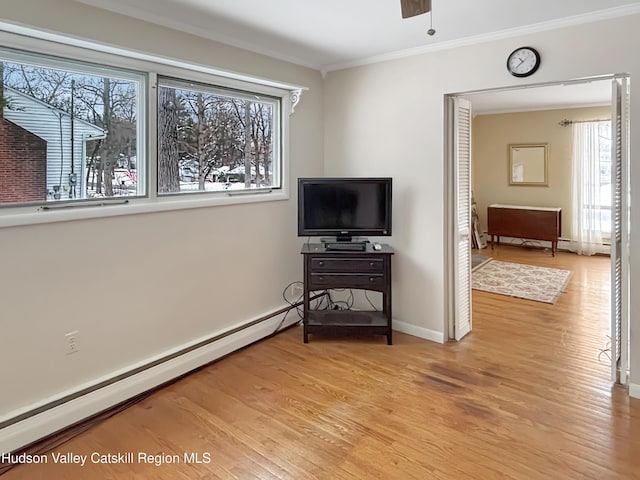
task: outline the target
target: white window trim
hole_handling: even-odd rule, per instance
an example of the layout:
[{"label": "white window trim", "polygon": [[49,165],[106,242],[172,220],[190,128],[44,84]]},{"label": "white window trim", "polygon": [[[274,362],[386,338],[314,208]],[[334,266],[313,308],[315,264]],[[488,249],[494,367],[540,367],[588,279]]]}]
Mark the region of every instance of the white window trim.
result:
[{"label": "white window trim", "polygon": [[[133,198],[119,197],[65,204],[52,203],[47,210],[40,206],[28,206],[4,207],[0,209],[0,227],[5,227],[167,211],[249,203],[288,200],[290,195],[289,136],[289,119],[306,87],[265,79],[172,59],[101,44],[6,22],[0,22],[0,44],[6,47],[65,58],[77,61],[133,70],[148,74],[146,115],[141,115],[139,121],[146,123],[146,162],[139,162],[139,168],[145,168],[146,196]],[[158,196],[156,191],[157,179],[157,75],[179,78],[190,81],[255,92],[281,98],[281,188],[272,190],[240,191],[231,194],[219,192],[203,193],[198,195]]]},{"label": "white window trim", "polygon": [[[265,95],[265,92],[257,92],[254,88],[252,92],[240,91],[236,89],[225,92],[216,85],[209,83],[196,82],[192,79],[183,78],[179,79],[163,76],[159,80],[155,74],[153,81],[153,88],[157,89],[159,84],[173,88],[182,89],[192,89],[195,91],[202,91],[218,95],[225,95],[229,97],[263,101],[273,106],[274,110],[274,114],[273,118],[277,125],[274,129],[276,137],[283,138],[284,129],[283,118],[284,103],[281,95]],[[228,192],[229,196],[248,195],[252,192],[258,192],[263,193],[268,190],[275,190],[279,191],[284,188],[283,177],[282,179],[284,157],[282,151],[281,141],[274,142],[273,159],[273,173],[278,177],[280,185],[271,187],[263,187],[255,189],[244,189]],[[192,191],[186,192],[185,191],[159,194],[156,192],[152,192],[162,198],[176,196],[209,195],[210,192]],[[265,97],[259,97],[255,94],[263,94]],[[157,173],[157,158],[155,167]],[[157,100],[157,94],[153,97]],[[291,111],[289,107],[287,111]]]}]

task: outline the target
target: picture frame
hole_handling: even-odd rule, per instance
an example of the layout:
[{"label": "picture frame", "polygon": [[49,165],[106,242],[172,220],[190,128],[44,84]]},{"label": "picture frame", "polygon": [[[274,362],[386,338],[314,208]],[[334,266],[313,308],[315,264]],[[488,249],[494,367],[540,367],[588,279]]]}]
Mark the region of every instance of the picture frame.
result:
[{"label": "picture frame", "polygon": [[531,143],[527,144],[508,144],[508,173],[510,186],[548,186],[548,143]]}]

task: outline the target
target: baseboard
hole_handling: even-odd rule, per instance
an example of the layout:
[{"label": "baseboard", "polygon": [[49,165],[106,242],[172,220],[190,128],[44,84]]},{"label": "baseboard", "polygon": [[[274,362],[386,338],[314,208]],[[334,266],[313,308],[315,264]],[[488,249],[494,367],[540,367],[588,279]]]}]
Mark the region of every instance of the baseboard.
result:
[{"label": "baseboard", "polygon": [[[572,241],[566,240],[560,240],[558,243],[558,250],[566,251],[571,252],[575,252],[575,246]],[[610,245],[606,244],[604,245],[600,245],[596,247],[596,255],[610,255]]]},{"label": "baseboard", "polygon": [[[515,246],[525,246],[533,248],[547,249],[551,249],[551,241],[531,240],[524,239],[518,238],[508,237],[504,237],[500,236],[500,244],[510,245]],[[570,242],[558,241],[558,249],[562,251],[563,244],[567,244]],[[490,242],[488,242],[489,249],[491,246]]]},{"label": "baseboard", "polygon": [[[8,426],[0,430],[0,454],[12,452],[144,392],[178,377],[272,334],[279,325],[286,313],[282,313],[272,317],[201,347],[123,379],[109,385]],[[300,320],[297,315],[289,315],[280,328],[285,328],[296,323]],[[167,355],[200,343],[204,338],[165,353]],[[224,331],[208,337],[217,337]],[[225,331],[234,330],[243,326],[239,326]],[[74,392],[65,392],[62,397]],[[137,367],[132,365],[131,371]]]},{"label": "baseboard", "polygon": [[633,398],[640,399],[640,385],[638,384],[629,384],[629,396]]},{"label": "baseboard", "polygon": [[[550,250],[552,246],[550,241],[531,240],[509,237],[500,237],[500,244],[515,246],[526,246],[530,248],[537,248]],[[572,242],[568,239],[560,238],[557,247],[559,251],[572,251]],[[598,248],[597,253],[600,254],[606,255],[610,254],[610,250],[609,245],[603,245]],[[490,241],[488,241],[487,246],[490,250],[491,246]]]},{"label": "baseboard", "polygon": [[401,321],[396,321],[394,318],[393,323],[393,329],[400,332],[421,338],[432,341],[438,343],[445,343],[443,333],[431,330]]}]

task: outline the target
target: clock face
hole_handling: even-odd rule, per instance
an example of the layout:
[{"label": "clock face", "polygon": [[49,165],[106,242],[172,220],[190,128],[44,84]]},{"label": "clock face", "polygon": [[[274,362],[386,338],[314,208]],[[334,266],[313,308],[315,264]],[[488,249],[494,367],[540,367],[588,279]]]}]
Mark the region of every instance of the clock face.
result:
[{"label": "clock face", "polygon": [[509,72],[516,77],[525,77],[531,75],[538,69],[540,62],[540,55],[533,47],[521,47],[512,52],[507,59],[507,67]]}]

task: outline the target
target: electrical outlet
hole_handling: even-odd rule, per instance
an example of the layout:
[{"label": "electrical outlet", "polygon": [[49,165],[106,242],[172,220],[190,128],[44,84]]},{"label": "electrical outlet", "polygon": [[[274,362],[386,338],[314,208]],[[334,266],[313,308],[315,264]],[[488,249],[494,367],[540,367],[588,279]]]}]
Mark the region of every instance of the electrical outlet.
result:
[{"label": "electrical outlet", "polygon": [[78,330],[65,334],[65,347],[66,355],[70,355],[79,352],[79,332]]},{"label": "electrical outlet", "polygon": [[291,294],[294,298],[298,298],[302,296],[303,294],[303,285],[299,283],[293,283],[290,288]]}]

